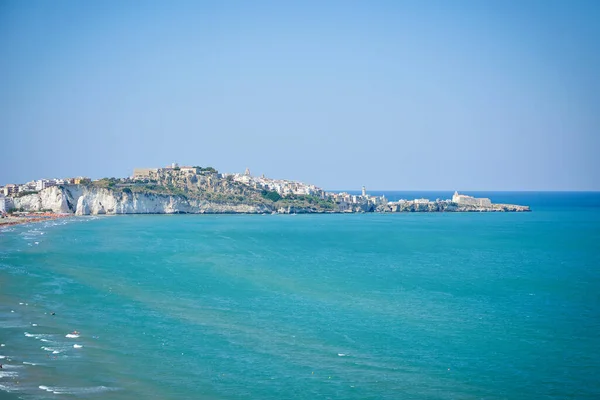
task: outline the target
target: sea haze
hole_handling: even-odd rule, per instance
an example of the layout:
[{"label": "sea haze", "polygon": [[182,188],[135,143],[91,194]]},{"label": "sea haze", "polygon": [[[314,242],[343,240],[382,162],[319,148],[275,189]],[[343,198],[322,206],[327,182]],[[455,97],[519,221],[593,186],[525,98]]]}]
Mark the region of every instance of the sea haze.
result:
[{"label": "sea haze", "polygon": [[[600,245],[600,193],[482,193],[494,201],[530,205],[532,213],[431,213],[320,215],[154,215],[85,217],[12,227],[0,232],[0,395],[26,399],[84,398],[97,399],[282,399],[289,398],[400,399],[465,399],[600,398]],[[390,200],[419,197],[448,198],[453,192],[385,192]]]}]

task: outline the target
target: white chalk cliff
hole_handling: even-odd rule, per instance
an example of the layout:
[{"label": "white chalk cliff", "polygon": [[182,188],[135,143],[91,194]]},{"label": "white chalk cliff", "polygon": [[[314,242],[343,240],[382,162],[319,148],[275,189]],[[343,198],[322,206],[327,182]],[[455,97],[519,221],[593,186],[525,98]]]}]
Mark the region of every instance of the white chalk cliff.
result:
[{"label": "white chalk cliff", "polygon": [[263,204],[252,205],[248,204],[219,203],[198,199],[189,199],[182,196],[147,193],[129,193],[102,188],[88,187],[80,185],[67,185],[63,187],[50,187],[37,193],[14,198],[13,203],[14,207],[29,211],[51,210],[58,213],[74,213],[78,215],[117,214],[143,214],[147,213],[158,214],[189,213],[259,213],[272,212],[271,207]]}]

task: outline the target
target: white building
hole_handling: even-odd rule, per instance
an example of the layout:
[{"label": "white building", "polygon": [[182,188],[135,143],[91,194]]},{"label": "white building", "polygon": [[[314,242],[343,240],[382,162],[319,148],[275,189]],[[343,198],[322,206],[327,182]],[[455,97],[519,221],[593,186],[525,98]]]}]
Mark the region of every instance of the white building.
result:
[{"label": "white building", "polygon": [[133,179],[149,179],[155,177],[158,172],[158,168],[134,168],[133,175]]},{"label": "white building", "polygon": [[180,166],[180,171],[192,174],[198,174],[199,170],[198,168],[191,166],[182,166],[181,168]]},{"label": "white building", "polygon": [[414,202],[416,204],[428,204],[430,202],[429,199],[423,198],[419,199],[415,199]]},{"label": "white building", "polygon": [[0,194],[0,214],[6,212],[6,199],[4,195],[2,194]]},{"label": "white building", "polygon": [[57,180],[51,180],[41,179],[43,180],[39,180],[35,181],[35,189],[36,191],[40,191],[48,187],[54,186],[57,184],[56,181]]},{"label": "white building", "polygon": [[7,196],[13,195],[18,193],[19,191],[19,186],[15,184],[6,184],[4,188],[4,195]]},{"label": "white building", "polygon": [[456,190],[452,198],[452,202],[453,202],[459,205],[467,205],[483,207],[491,207],[492,205],[490,198],[476,198],[471,196],[459,194]]}]

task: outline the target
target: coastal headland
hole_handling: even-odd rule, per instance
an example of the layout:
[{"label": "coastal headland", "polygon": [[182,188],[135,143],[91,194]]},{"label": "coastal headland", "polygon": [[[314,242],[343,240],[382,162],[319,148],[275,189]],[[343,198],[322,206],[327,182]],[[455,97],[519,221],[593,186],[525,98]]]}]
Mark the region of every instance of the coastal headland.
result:
[{"label": "coastal headland", "polygon": [[87,178],[79,178],[49,181],[34,181],[18,191],[19,185],[7,185],[3,188],[5,195],[0,200],[0,210],[28,212],[47,211],[55,214],[78,215],[128,214],[229,214],[355,213],[375,212],[386,213],[411,212],[516,212],[531,211],[528,206],[492,203],[490,199],[476,198],[462,194],[455,193],[452,199],[442,200],[416,199],[391,202],[383,196],[374,196],[367,194],[364,186],[361,194],[338,193],[328,192],[313,185],[295,181],[281,180],[252,176],[249,170],[242,174],[223,174],[210,167],[182,167],[174,164],[169,167],[148,169],[136,169],[130,178],[106,178],[93,181]]}]

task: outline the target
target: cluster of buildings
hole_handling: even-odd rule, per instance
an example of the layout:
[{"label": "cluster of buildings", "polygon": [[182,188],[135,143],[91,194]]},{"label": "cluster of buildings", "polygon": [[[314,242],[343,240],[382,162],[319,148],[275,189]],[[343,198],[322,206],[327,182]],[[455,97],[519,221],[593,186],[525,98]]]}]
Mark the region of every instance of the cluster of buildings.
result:
[{"label": "cluster of buildings", "polygon": [[371,205],[376,206],[387,203],[387,199],[383,196],[375,196],[367,194],[365,186],[363,186],[362,190],[360,195],[355,195],[344,192],[337,193],[327,192],[325,193],[325,197],[337,203],[352,205]]},{"label": "cluster of buildings", "polygon": [[452,199],[443,200],[437,199],[434,201],[424,198],[409,200],[401,199],[397,201],[393,202],[389,202],[386,204],[390,206],[401,205],[409,205],[413,204],[417,206],[419,205],[434,204],[455,204],[459,206],[471,206],[483,208],[492,208],[492,201],[488,198],[478,198],[458,193],[456,190],[452,198]]},{"label": "cluster of buildings", "polygon": [[157,179],[160,174],[178,171],[182,173],[194,174],[198,174],[209,173],[215,170],[207,169],[195,166],[180,166],[176,163],[172,163],[171,165],[166,167],[160,168],[134,168],[132,178],[134,180],[153,180]]},{"label": "cluster of buildings", "polygon": [[257,189],[277,192],[280,196],[295,195],[312,195],[324,198],[325,196],[325,191],[317,186],[300,182],[294,181],[268,178],[263,175],[259,177],[252,176],[248,168],[243,174],[236,173],[232,174],[223,174],[223,177],[242,183]]},{"label": "cluster of buildings", "polygon": [[20,193],[31,192],[37,192],[52,186],[67,184],[79,184],[91,182],[90,178],[82,177],[77,177],[75,178],[69,178],[59,179],[55,178],[51,179],[43,179],[31,181],[23,184],[7,184],[4,186],[0,186],[0,194],[7,196],[14,196]]},{"label": "cluster of buildings", "polygon": [[[249,186],[259,190],[263,190],[274,191],[283,197],[291,195],[305,195],[316,196],[322,199],[327,199],[332,200],[338,203],[350,205],[371,205],[376,206],[388,202],[384,196],[375,196],[367,195],[365,187],[362,187],[362,195],[355,195],[344,192],[337,193],[327,192],[320,188],[314,185],[296,181],[280,179],[274,179],[268,178],[263,175],[259,176],[253,176],[248,168],[242,173],[228,173],[218,174],[219,178],[229,179]],[[166,173],[175,172],[187,174],[196,174],[217,173],[214,169],[186,166],[179,166],[176,162],[169,166],[161,168],[134,168],[132,178],[132,180],[143,181],[154,180]]]}]

